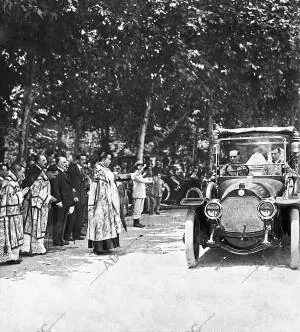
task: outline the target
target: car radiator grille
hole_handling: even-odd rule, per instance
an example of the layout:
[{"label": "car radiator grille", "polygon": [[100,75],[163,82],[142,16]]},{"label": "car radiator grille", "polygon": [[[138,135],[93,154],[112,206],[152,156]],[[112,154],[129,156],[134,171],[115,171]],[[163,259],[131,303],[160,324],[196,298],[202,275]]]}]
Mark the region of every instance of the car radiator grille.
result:
[{"label": "car radiator grille", "polygon": [[245,196],[241,197],[227,197],[222,203],[223,209],[223,213],[221,219],[221,223],[224,228],[226,232],[235,232],[242,233],[244,228],[244,224],[246,224],[246,233],[256,232],[263,230],[264,224],[259,217],[257,210],[258,203],[260,202],[259,199],[253,196]]}]

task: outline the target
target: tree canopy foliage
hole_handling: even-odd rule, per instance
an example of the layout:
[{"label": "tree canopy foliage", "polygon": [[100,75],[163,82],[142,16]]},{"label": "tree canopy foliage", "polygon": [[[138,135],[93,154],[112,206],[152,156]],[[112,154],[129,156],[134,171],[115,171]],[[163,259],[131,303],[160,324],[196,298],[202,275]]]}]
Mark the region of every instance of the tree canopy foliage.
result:
[{"label": "tree canopy foliage", "polygon": [[[191,153],[195,132],[198,127],[203,128],[198,142],[208,138],[207,128],[210,116],[219,125],[228,127],[256,125],[300,125],[299,105],[300,81],[299,29],[300,11],[297,0],[251,0],[205,0],[135,0],[131,1],[109,0],[62,0],[58,1],[42,0],[22,0],[14,1],[2,0],[0,6],[0,42],[1,50],[0,67],[2,80],[0,86],[0,117],[4,125],[0,132],[0,145],[3,149],[5,135],[11,143],[18,135],[20,147],[19,157],[26,158],[27,146],[23,141],[29,139],[29,144],[63,147],[65,128],[73,128],[75,134],[74,147],[76,152],[86,149],[84,138],[87,132],[96,132],[97,145],[107,148],[118,145],[118,152],[137,151],[155,153],[167,149],[174,155],[182,150]],[[47,128],[51,131],[37,139]],[[113,142],[124,142],[121,146]],[[27,127],[27,134],[22,134]]]}]

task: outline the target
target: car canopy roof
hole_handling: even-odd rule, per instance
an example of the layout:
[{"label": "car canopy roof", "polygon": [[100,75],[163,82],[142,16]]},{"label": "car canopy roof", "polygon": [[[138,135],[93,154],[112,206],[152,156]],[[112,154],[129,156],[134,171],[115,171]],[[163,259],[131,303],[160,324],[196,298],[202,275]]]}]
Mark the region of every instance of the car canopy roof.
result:
[{"label": "car canopy roof", "polygon": [[234,129],[218,128],[216,131],[216,135],[220,138],[224,138],[234,136],[240,136],[246,134],[281,134],[292,136],[299,136],[299,134],[293,126],[289,126],[287,127],[262,127],[240,128]]}]

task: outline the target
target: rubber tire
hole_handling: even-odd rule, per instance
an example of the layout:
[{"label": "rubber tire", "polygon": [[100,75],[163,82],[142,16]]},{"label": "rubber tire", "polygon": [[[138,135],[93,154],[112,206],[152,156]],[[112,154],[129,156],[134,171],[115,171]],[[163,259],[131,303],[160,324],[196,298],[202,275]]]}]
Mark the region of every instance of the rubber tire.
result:
[{"label": "rubber tire", "polygon": [[300,259],[299,252],[299,210],[296,208],[291,208],[290,212],[291,230],[291,252],[290,265],[291,269],[297,269],[299,266]]},{"label": "rubber tire", "polygon": [[185,249],[187,264],[189,268],[195,267],[197,265],[199,257],[200,247],[200,224],[197,218],[196,214],[194,210],[190,209],[187,213],[185,223]]},{"label": "rubber tire", "polygon": [[169,199],[171,195],[171,191],[170,187],[166,182],[165,185],[165,190],[163,192],[162,199],[162,203],[167,202]]}]

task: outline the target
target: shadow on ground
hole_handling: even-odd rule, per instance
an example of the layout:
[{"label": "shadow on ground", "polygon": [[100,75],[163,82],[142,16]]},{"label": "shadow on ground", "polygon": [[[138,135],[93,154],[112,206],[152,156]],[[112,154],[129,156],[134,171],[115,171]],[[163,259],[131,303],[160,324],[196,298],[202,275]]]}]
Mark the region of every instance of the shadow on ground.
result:
[{"label": "shadow on ground", "polygon": [[182,239],[184,231],[184,210],[168,213],[166,212],[158,216],[154,216],[144,215],[142,221],[146,227],[142,229],[137,229],[130,226],[126,237],[124,238],[125,242],[120,250],[121,253],[132,253],[134,252],[154,254],[166,254],[172,252],[176,252],[184,250]]},{"label": "shadow on ground", "polygon": [[[141,252],[147,254],[164,254],[171,251],[183,250],[182,241],[182,237],[184,225],[182,221],[184,211],[174,210],[164,211],[160,216],[155,216],[143,215],[143,221],[146,226],[143,230],[131,226],[132,222],[132,218],[128,218],[128,232],[122,232],[121,239],[121,247],[110,252],[111,255],[127,255],[132,253]],[[108,259],[108,255],[95,256],[87,246],[87,240],[83,240],[63,247],[53,247],[50,245],[46,255],[40,255],[32,257],[23,257],[22,263],[18,265],[0,265],[0,278],[16,280],[23,279],[26,272],[36,272],[56,276],[66,276],[74,272],[78,271],[81,266],[85,264],[92,264],[96,261],[103,262]],[[46,239],[45,246],[49,245]]]},{"label": "shadow on ground", "polygon": [[226,251],[222,249],[209,249],[201,256],[197,265],[195,268],[200,269],[204,267],[215,267],[216,270],[223,268],[235,266],[266,266],[271,270],[275,268],[281,268],[290,269],[289,263],[290,261],[290,246],[285,246],[283,247],[278,247],[273,249],[269,249],[256,253],[249,255],[237,255]]},{"label": "shadow on ground", "polygon": [[[30,272],[36,272],[56,276],[65,276],[73,272],[78,271],[78,268],[83,264],[90,264],[92,263],[88,256],[92,256],[92,254],[87,252],[86,248],[83,252],[82,244],[76,245],[76,244],[57,249],[58,248],[50,247],[48,253],[45,255],[40,255],[32,257],[22,257],[22,263],[18,265],[2,265],[0,268],[0,278],[4,278],[8,279],[12,278],[16,280],[22,279],[25,273]],[[87,241],[80,241],[85,243]]]},{"label": "shadow on ground", "polygon": [[[127,218],[128,232],[122,232],[120,241],[121,247],[110,252],[110,255],[114,255],[123,256],[137,253],[162,255],[172,253],[179,253],[184,251],[184,245],[182,240],[186,210],[177,209],[165,211],[159,216],[155,216],[143,215],[142,220],[146,227],[142,229],[132,227],[132,218]],[[42,256],[24,257],[23,262],[19,265],[4,265],[0,266],[0,278],[5,278],[15,280],[22,279],[27,272],[36,272],[56,276],[67,276],[74,272],[78,271],[81,266],[85,264],[93,264],[96,262],[103,262],[108,259],[108,255],[95,256],[92,252],[92,250],[87,248],[87,240],[77,242],[64,247],[49,247],[48,253]],[[218,249],[210,249],[205,251],[200,259],[196,269],[207,267],[214,267],[218,269],[234,266],[267,266],[271,269],[280,267],[283,268],[289,268],[290,251],[288,246],[283,248],[270,249],[255,254],[244,256],[237,255]],[[81,269],[81,273],[90,273]]]}]

